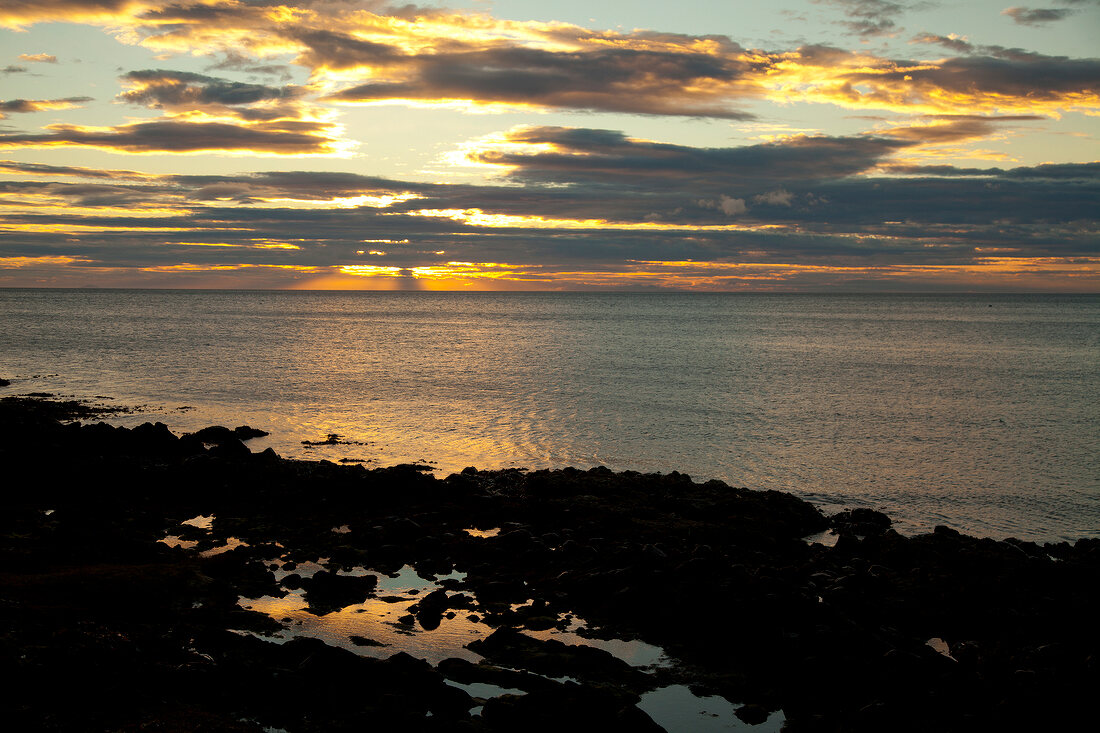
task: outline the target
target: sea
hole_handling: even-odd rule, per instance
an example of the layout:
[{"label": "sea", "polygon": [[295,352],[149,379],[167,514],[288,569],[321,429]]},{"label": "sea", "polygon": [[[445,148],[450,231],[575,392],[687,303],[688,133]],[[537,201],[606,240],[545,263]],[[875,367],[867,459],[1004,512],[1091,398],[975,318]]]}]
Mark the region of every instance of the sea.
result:
[{"label": "sea", "polygon": [[925,533],[942,524],[976,536],[1050,542],[1100,536],[1100,295],[890,294],[503,293],[0,289],[0,376],[11,381],[0,396],[40,392],[141,408],[108,420],[122,426],[160,420],[180,434],[213,424],[250,425],[272,433],[248,443],[255,452],[271,446],[283,456],[379,466],[413,462],[428,464],[440,476],[463,469],[594,467],[645,472],[687,472],[696,481],[719,479],[733,486],[789,491],[833,512],[853,506],[884,510],[903,534]]}]

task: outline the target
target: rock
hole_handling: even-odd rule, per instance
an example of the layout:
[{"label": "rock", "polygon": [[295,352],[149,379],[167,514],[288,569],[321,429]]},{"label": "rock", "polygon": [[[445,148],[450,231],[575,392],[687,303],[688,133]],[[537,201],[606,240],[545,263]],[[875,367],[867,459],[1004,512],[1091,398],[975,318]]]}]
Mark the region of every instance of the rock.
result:
[{"label": "rock", "polygon": [[232,432],[235,437],[242,441],[260,437],[264,437],[270,434],[266,431],[245,425],[234,428]]},{"label": "rock", "polygon": [[214,445],[210,450],[210,455],[224,458],[237,459],[252,456],[251,451],[239,440],[235,438],[220,442]]},{"label": "rock", "polygon": [[495,663],[510,667],[526,669],[550,677],[573,677],[577,679],[605,682],[615,681],[633,687],[645,688],[649,684],[647,676],[608,652],[585,645],[566,645],[556,640],[539,640],[503,626],[484,639],[470,642],[467,647]]},{"label": "rock", "polygon": [[309,579],[303,579],[302,584],[305,589],[304,599],[309,603],[309,610],[317,615],[323,615],[363,601],[373,593],[379,579],[376,575],[354,576],[343,576],[322,570],[317,572]]},{"label": "rock", "polygon": [[205,443],[217,444],[224,441],[237,440],[238,436],[233,431],[226,427],[222,426],[209,426],[182,437],[189,438]]},{"label": "rock", "polygon": [[830,524],[838,533],[847,532],[863,536],[872,536],[881,534],[891,527],[892,521],[886,514],[867,508],[860,507],[840,512],[830,518]]}]

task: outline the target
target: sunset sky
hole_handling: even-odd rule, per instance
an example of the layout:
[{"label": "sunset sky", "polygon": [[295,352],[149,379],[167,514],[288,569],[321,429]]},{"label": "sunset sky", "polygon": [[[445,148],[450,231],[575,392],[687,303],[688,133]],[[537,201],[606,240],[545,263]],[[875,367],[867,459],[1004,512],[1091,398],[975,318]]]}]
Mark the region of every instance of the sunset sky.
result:
[{"label": "sunset sky", "polygon": [[0,286],[222,288],[1023,291],[1100,291],[1100,0],[1060,0],[1039,6],[1010,6],[1000,1],[819,0],[640,2],[633,0],[465,0],[411,4],[364,0],[0,0]]}]

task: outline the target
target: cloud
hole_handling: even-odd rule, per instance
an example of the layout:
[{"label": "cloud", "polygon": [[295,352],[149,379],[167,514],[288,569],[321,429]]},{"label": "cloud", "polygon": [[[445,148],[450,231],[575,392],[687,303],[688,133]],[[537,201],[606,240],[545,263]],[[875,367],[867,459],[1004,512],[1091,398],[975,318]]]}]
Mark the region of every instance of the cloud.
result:
[{"label": "cloud", "polygon": [[850,86],[845,89],[854,102],[864,106],[878,105],[899,110],[936,110],[945,112],[999,110],[1025,113],[1048,114],[1054,109],[1096,109],[1100,104],[1100,59],[1078,59],[1029,53],[1014,53],[1009,50],[994,56],[972,56],[951,58],[940,62],[870,70],[857,70],[840,73],[849,85],[865,85],[870,89],[863,94]]},{"label": "cloud", "polygon": [[19,29],[36,23],[53,21],[74,22],[107,23],[138,14],[145,8],[154,7],[159,4],[156,0],[5,0],[0,10],[0,26]]},{"label": "cloud", "polygon": [[163,70],[139,70],[124,74],[123,79],[134,87],[120,94],[118,98],[123,101],[159,109],[178,110],[192,110],[216,107],[251,105],[265,102],[294,100],[302,96],[303,89],[292,86],[275,87],[257,84],[237,82],[190,72]]},{"label": "cloud", "polygon": [[890,2],[886,0],[814,0],[838,6],[843,9],[850,19],[841,23],[854,33],[864,37],[891,34],[898,28],[894,19],[908,9],[907,3]]},{"label": "cloud", "polygon": [[291,77],[288,66],[280,64],[261,64],[234,49],[226,49],[220,52],[221,60],[206,67],[207,70],[222,70],[256,74],[261,74],[279,77],[288,81]]},{"label": "cloud", "polygon": [[491,139],[468,151],[471,162],[501,166],[512,180],[541,183],[604,183],[627,186],[682,185],[688,182],[719,188],[766,185],[785,180],[810,180],[854,175],[874,167],[883,157],[912,144],[903,140],[872,136],[849,137],[797,136],[778,142],[731,148],[700,148],[632,139],[617,131],[553,127],[529,127],[512,130],[500,139]]},{"label": "cloud", "polygon": [[[700,166],[705,159],[731,160],[725,149],[655,148],[612,131],[530,130],[531,139],[553,138],[593,154],[618,148],[624,163],[634,145],[642,155],[635,168],[652,167],[661,155],[677,159],[673,170],[695,160],[696,174],[662,185],[659,178],[621,174],[594,182],[581,175],[567,186],[425,184],[343,173],[292,171],[231,175],[152,175],[0,162],[28,176],[83,177],[90,182],[20,181],[1,185],[6,212],[0,223],[9,236],[0,239],[0,257],[30,268],[43,256],[81,259],[71,267],[104,268],[104,281],[124,272],[145,274],[129,284],[182,285],[206,274],[225,286],[264,282],[269,287],[284,287],[324,276],[347,287],[360,283],[382,288],[399,276],[454,287],[734,287],[835,286],[860,277],[884,287],[975,282],[1019,287],[1024,273],[1051,287],[1100,288],[1100,263],[1095,250],[1096,199],[1100,186],[1100,163],[983,170],[895,165],[886,176],[837,172],[771,186],[758,179],[729,177],[718,165]],[[791,140],[788,155],[806,155],[805,141]],[[747,159],[762,155],[757,146],[748,146]]]},{"label": "cloud", "polygon": [[473,103],[530,106],[676,116],[701,116],[747,120],[753,116],[732,106],[732,91],[749,66],[736,59],[699,53],[655,51],[620,48],[578,51],[552,51],[530,48],[498,48],[426,54],[413,57],[392,55],[392,48],[372,48],[344,56],[348,64],[370,63],[385,79],[344,89],[327,97],[336,102],[374,102],[390,100],[465,101]]},{"label": "cloud", "polygon": [[[990,46],[977,46],[951,36],[919,35],[914,42],[936,44],[967,56],[936,61],[897,59],[817,45],[788,49],[745,49],[727,36],[593,30],[569,24],[502,20],[483,14],[374,3],[315,2],[295,8],[271,2],[187,3],[51,0],[38,13],[46,20],[82,8],[91,15],[74,14],[67,19],[108,24],[119,37],[162,54],[187,54],[222,59],[209,68],[286,75],[282,61],[288,58],[311,73],[307,94],[324,92],[321,103],[447,105],[487,110],[548,109],[724,119],[750,119],[748,105],[763,99],[831,104],[853,109],[926,113],[1030,113],[1056,115],[1067,110],[1100,110],[1095,59],[1067,59]],[[863,33],[895,33],[897,17],[918,4],[880,0],[829,0],[847,11]],[[179,94],[215,96],[237,82],[211,77],[176,81]],[[130,92],[151,104],[172,91],[162,77],[163,89]],[[21,23],[35,20],[37,4],[19,3]],[[281,87],[255,84],[270,91]]]},{"label": "cloud", "polygon": [[0,160],[0,171],[22,174],[33,174],[53,176],[74,176],[117,180],[134,179],[146,179],[152,176],[135,171],[99,169],[75,166],[59,166],[37,163],[27,163],[10,160]]},{"label": "cloud", "polygon": [[1010,7],[1002,11],[1002,15],[1010,16],[1019,25],[1037,26],[1061,20],[1073,14],[1075,10],[1067,8],[1055,8],[1037,9],[1025,7]]},{"label": "cloud", "polygon": [[92,97],[78,96],[59,99],[47,100],[32,100],[18,99],[4,101],[0,99],[0,119],[4,118],[6,114],[15,113],[29,113],[50,110],[69,109],[80,106],[86,102],[93,101]]},{"label": "cloud", "polygon": [[129,153],[177,153],[217,151],[286,155],[320,155],[337,153],[341,147],[333,125],[323,122],[296,120],[250,123],[200,122],[167,119],[132,123],[111,127],[91,127],[72,125],[49,125],[45,134],[0,134],[0,148],[87,147]]},{"label": "cloud", "polygon": [[963,38],[953,35],[945,36],[928,33],[921,33],[911,39],[910,43],[915,43],[939,45],[959,53],[971,53],[976,48],[973,44]]},{"label": "cloud", "polygon": [[8,66],[0,68],[0,74],[5,75],[13,74],[18,73],[25,73],[29,70],[24,66],[12,65],[8,65]]},{"label": "cloud", "polygon": [[781,188],[766,193],[757,195],[752,199],[755,204],[790,207],[794,196],[789,192]]},{"label": "cloud", "polygon": [[748,208],[744,199],[734,198],[721,194],[717,200],[706,199],[698,201],[698,205],[702,208],[707,209],[715,209],[722,212],[725,216],[734,216],[747,212]]},{"label": "cloud", "polygon": [[40,53],[38,54],[20,54],[19,58],[24,61],[32,62],[56,64],[58,61],[56,56],[44,53]]},{"label": "cloud", "polygon": [[938,144],[981,139],[990,136],[1006,123],[1037,121],[1045,118],[1034,115],[1009,115],[988,117],[977,115],[938,115],[931,118],[935,120],[932,124],[902,126],[882,131],[881,134],[922,144]]}]

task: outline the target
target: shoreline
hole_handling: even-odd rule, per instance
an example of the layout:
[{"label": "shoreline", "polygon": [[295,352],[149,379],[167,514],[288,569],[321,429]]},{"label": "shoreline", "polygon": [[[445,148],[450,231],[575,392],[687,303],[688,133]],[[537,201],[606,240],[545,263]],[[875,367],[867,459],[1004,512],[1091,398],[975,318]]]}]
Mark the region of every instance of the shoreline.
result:
[{"label": "shoreline", "polygon": [[[1098,642],[1091,593],[1100,578],[1100,539],[1044,544],[976,539],[945,528],[913,537],[900,536],[882,513],[860,508],[827,517],[807,501],[776,491],[756,492],[686,477],[593,469],[465,471],[438,479],[413,464],[381,468],[279,458],[272,450],[254,453],[226,427],[178,437],[160,423],[126,428],[57,421],[96,418],[73,403],[0,399],[0,458],[10,467],[0,564],[5,666],[17,676],[15,719],[30,729],[65,730],[79,719],[92,728],[127,730],[188,719],[210,730],[339,730],[389,724],[416,730],[559,730],[565,725],[660,730],[639,704],[655,691],[681,686],[730,701],[743,722],[764,722],[781,710],[788,730],[903,730],[1048,727],[1077,719],[1098,681]],[[277,645],[263,636],[287,632],[280,619],[248,608],[247,599],[285,599],[299,593],[320,623],[375,600],[403,610],[385,628],[423,639],[462,620],[484,633],[466,646],[480,662],[451,658],[433,665],[367,639],[358,654],[302,635]],[[554,640],[554,633],[574,633],[577,618],[588,636],[639,640],[663,649],[671,665],[635,668],[604,650]],[[433,588],[387,602],[386,582],[410,567]],[[834,547],[807,543],[802,538],[832,528],[839,536]],[[524,693],[481,697],[468,693],[475,683]]]}]

